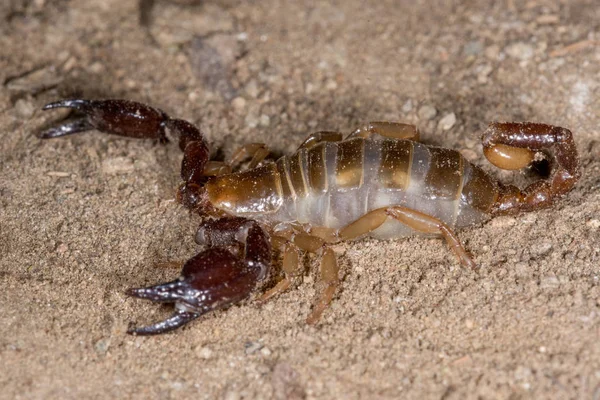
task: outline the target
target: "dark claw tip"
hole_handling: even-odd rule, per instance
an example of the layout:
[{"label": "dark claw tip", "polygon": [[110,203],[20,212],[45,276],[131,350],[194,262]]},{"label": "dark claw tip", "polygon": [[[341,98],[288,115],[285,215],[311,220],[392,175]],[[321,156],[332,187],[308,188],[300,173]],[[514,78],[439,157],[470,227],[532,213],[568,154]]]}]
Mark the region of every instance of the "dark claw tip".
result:
[{"label": "dark claw tip", "polygon": [[47,110],[55,108],[57,108],[57,102],[52,102],[54,103],[49,103],[43,106],[42,109],[43,110]]},{"label": "dark claw tip", "polygon": [[125,293],[127,296],[136,297],[137,297],[140,291],[144,289],[138,288],[130,288],[126,290]]},{"label": "dark claw tip", "polygon": [[125,291],[125,295],[132,297],[143,299],[148,299],[152,300],[156,297],[156,293],[149,288],[130,288]]},{"label": "dark claw tip", "polygon": [[131,288],[126,290],[125,294],[136,298],[145,299],[157,302],[176,302],[182,297],[183,293],[182,289],[185,287],[186,283],[180,279],[144,288]]},{"label": "dark claw tip", "polygon": [[47,110],[57,108],[71,108],[80,109],[90,101],[79,99],[70,99],[68,100],[63,100],[49,103],[43,106],[41,110]]},{"label": "dark claw tip", "polygon": [[182,326],[199,317],[202,314],[191,312],[186,312],[178,311],[169,318],[163,321],[148,326],[137,328],[129,328],[126,333],[136,336],[145,336],[156,335],[172,331]]}]

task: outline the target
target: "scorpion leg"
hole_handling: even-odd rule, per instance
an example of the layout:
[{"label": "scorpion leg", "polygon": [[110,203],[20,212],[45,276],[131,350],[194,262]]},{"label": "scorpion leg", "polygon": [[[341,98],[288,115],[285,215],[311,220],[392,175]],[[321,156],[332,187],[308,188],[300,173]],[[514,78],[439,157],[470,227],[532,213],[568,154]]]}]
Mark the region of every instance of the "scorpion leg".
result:
[{"label": "scorpion leg", "polygon": [[397,206],[387,208],[386,212],[390,216],[418,232],[441,235],[446,241],[450,248],[456,256],[461,264],[476,271],[477,267],[475,263],[470,257],[460,242],[457,236],[448,226],[438,219],[431,216],[409,208]]},{"label": "scorpion leg", "polygon": [[326,241],[323,238],[306,233],[294,234],[291,240],[286,240],[283,262],[283,269],[285,273],[285,277],[272,288],[266,292],[260,297],[259,301],[264,302],[288,289],[293,278],[299,275],[302,269],[299,262],[299,256],[298,249],[312,253],[316,253],[322,250],[322,255],[320,267],[320,274],[319,283],[322,283],[324,287],[319,295],[318,299],[306,320],[307,324],[316,324],[324,311],[331,302],[339,284],[339,270],[334,252],[326,245]]},{"label": "scorpion leg", "polygon": [[293,244],[304,251],[315,253],[323,249],[320,267],[320,275],[319,282],[325,285],[321,292],[318,299],[306,320],[307,323],[313,325],[318,322],[322,314],[331,302],[336,291],[339,285],[339,270],[334,252],[326,244],[326,240],[321,237],[306,233],[300,233],[295,235],[292,239]]},{"label": "scorpion leg", "polygon": [[369,233],[381,226],[387,219],[388,215],[385,208],[382,208],[371,211],[363,216],[340,230],[338,234],[339,238],[343,241],[350,240]]},{"label": "scorpion leg", "polygon": [[232,168],[228,163],[221,161],[215,161],[209,160],[205,166],[203,172],[205,176],[215,176],[224,175],[232,172]]},{"label": "scorpion leg", "polygon": [[293,245],[307,252],[315,253],[322,249],[322,255],[320,267],[320,275],[319,282],[325,284],[321,292],[318,299],[306,321],[307,323],[312,325],[317,323],[324,311],[331,302],[339,284],[339,270],[334,252],[327,246],[325,240],[320,237],[305,233],[301,233],[294,236],[292,240]]},{"label": "scorpion leg", "polygon": [[500,185],[500,194],[492,213],[499,214],[508,214],[548,207],[558,198],[570,191],[580,177],[579,162],[575,145],[572,134],[568,129],[539,123],[492,123],[484,133],[482,139],[485,157],[493,164],[502,169],[519,169],[528,165],[535,160],[536,152],[549,152],[553,157],[556,165],[549,179],[535,182],[522,190],[512,185]]},{"label": "scorpion leg", "polygon": [[343,140],[343,134],[338,132],[322,131],[320,132],[313,133],[307,137],[303,143],[299,146],[298,150],[303,149],[309,149],[323,142],[338,142]]},{"label": "scorpion leg", "polygon": [[418,141],[420,137],[419,129],[414,125],[396,122],[376,121],[368,124],[356,130],[349,135],[348,138],[361,137],[367,139],[376,134],[386,138],[395,139],[402,139]]},{"label": "scorpion leg", "polygon": [[323,252],[320,268],[320,280],[325,286],[321,293],[317,302],[314,306],[312,311],[306,320],[307,324],[312,325],[316,324],[324,311],[330,304],[339,285],[339,268],[337,264],[336,257],[332,249],[326,247]]},{"label": "scorpion leg", "polygon": [[387,219],[390,216],[418,232],[434,234],[439,234],[444,238],[454,253],[462,264],[470,268],[475,269],[476,265],[469,256],[464,248],[455,234],[448,226],[438,219],[415,210],[399,206],[380,208],[372,211],[350,224],[340,230],[338,234],[341,240],[350,240],[369,233],[381,226]]},{"label": "scorpion leg", "polygon": [[179,190],[178,197],[183,204],[191,208],[197,206],[199,189],[206,179],[204,169],[209,157],[209,149],[201,131],[189,122],[183,120],[171,118],[161,110],[141,103],[125,100],[97,100],[71,99],[50,103],[44,106],[43,111],[58,108],[69,108],[74,109],[84,114],[83,118],[66,121],[41,133],[41,138],[47,139],[95,129],[103,132],[131,138],[156,139],[162,142],[168,142],[168,136],[178,137],[180,149],[184,152],[182,163],[181,173],[184,183]]},{"label": "scorpion leg", "polygon": [[265,302],[283,292],[289,288],[293,278],[299,275],[301,271],[301,269],[298,250],[296,246],[288,242],[285,246],[283,258],[283,263],[282,267],[285,274],[284,278],[278,282],[275,286],[264,293],[258,300],[260,302]]},{"label": "scorpion leg", "polygon": [[230,306],[248,297],[265,277],[270,269],[271,250],[269,236],[255,221],[239,218],[223,218],[204,222],[200,227],[196,236],[196,242],[212,247],[196,255],[184,264],[180,278],[174,281],[145,288],[128,289],[127,294],[134,297],[151,300],[155,302],[174,303],[176,310],[172,317],[165,320],[146,327],[130,329],[128,333],[139,335],[151,335],[163,333],[173,330],[210,311]]},{"label": "scorpion leg", "polygon": [[270,154],[268,147],[263,143],[251,143],[243,146],[237,149],[232,156],[229,163],[232,169],[236,167],[247,158],[252,157],[252,158],[247,168],[250,169],[254,168]]}]

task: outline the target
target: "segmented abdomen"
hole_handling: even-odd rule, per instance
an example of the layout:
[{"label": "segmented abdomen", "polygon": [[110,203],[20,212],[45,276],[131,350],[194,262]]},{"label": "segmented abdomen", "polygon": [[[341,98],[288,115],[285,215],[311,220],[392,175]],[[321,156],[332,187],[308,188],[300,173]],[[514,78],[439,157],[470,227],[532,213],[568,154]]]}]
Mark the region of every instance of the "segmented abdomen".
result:
[{"label": "segmented abdomen", "polygon": [[[266,218],[273,221],[295,221],[321,227],[341,228],[377,208],[398,205],[417,210],[437,218],[450,226],[465,226],[482,220],[494,202],[497,195],[497,186],[483,171],[467,162],[457,151],[429,146],[409,140],[355,138],[336,143],[326,142],[308,149],[302,149],[293,155],[279,159],[276,166],[281,184],[282,201],[278,210]],[[413,233],[409,228],[391,220],[375,231],[373,237],[396,237]]]}]

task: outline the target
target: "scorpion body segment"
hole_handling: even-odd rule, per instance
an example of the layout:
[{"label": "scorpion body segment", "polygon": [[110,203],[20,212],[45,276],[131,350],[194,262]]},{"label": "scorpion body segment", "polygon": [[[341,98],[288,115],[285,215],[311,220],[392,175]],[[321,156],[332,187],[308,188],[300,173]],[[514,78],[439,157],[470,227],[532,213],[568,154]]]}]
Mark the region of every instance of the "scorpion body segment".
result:
[{"label": "scorpion body segment", "polygon": [[[233,215],[248,217],[273,225],[287,222],[334,229],[340,229],[370,212],[383,207],[399,205],[435,217],[450,227],[461,227],[482,221],[487,217],[499,194],[499,186],[479,168],[470,164],[458,151],[428,146],[409,139],[367,138],[354,138],[338,142],[323,142],[308,149],[302,148],[291,156],[284,156],[275,162],[252,170],[216,177],[208,181],[205,187],[212,205]],[[368,235],[381,239],[406,236],[418,232],[397,221],[391,219]]]},{"label": "scorpion body segment", "polygon": [[[538,123],[492,123],[482,136],[484,153],[490,162],[502,169],[518,169],[530,165],[541,152],[552,157],[554,167],[548,179],[535,181],[524,189],[498,182],[454,150],[425,145],[419,142],[419,131],[412,125],[387,122],[373,122],[356,130],[345,139],[339,132],[318,132],[309,136],[295,153],[272,162],[262,162],[269,152],[264,145],[255,143],[244,146],[234,154],[230,163],[210,161],[208,146],[201,131],[187,121],[171,118],[162,111],[146,105],[124,100],[76,100],[49,103],[44,109],[68,107],[84,114],[42,132],[41,138],[54,138],[93,129],[126,137],[159,139],[162,143],[175,136],[183,153],[181,172],[182,182],[176,197],[182,205],[212,219],[204,219],[196,235],[196,241],[207,248],[186,262],[179,278],[172,282],[126,291],[130,296],[175,304],[175,314],[165,320],[145,327],[130,329],[131,334],[150,335],[171,331],[210,311],[235,304],[251,296],[271,272],[272,246],[282,250],[284,278],[260,297],[262,302],[286,290],[302,271],[299,250],[321,253],[320,276],[321,292],[306,322],[316,323],[335,295],[339,282],[337,261],[330,244],[369,235],[378,238],[393,238],[416,234],[435,235],[444,239],[463,266],[477,268],[453,230],[478,223],[490,216],[545,208],[572,189],[580,176],[579,161],[571,132],[567,129]],[[241,162],[252,157],[247,169],[239,168]]]}]

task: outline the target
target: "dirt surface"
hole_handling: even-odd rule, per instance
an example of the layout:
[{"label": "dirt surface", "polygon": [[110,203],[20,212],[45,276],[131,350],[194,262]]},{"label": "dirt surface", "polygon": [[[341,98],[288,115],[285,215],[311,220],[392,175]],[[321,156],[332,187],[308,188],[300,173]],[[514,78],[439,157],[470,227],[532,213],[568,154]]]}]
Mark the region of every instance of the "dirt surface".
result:
[{"label": "dirt surface", "polygon": [[[137,1],[12,0],[0,5],[0,285],[0,397],[8,399],[87,398],[320,398],[556,398],[600,398],[600,9],[596,1],[376,1],[253,1],[157,2],[140,13]],[[481,268],[478,274],[460,267],[441,240],[421,238],[384,242],[365,240],[336,246],[344,280],[333,304],[315,328],[304,323],[317,294],[315,287],[317,258],[306,258],[307,271],[294,288],[262,307],[250,302],[205,316],[173,334],[144,338],[125,334],[130,322],[140,325],[166,317],[172,309],[125,297],[126,288],[170,280],[179,274],[164,263],[184,260],[200,250],[192,239],[199,219],[174,202],[180,158],[178,147],[89,133],[46,142],[35,137],[40,128],[66,114],[38,111],[45,102],[73,96],[126,98],[150,103],[202,127],[214,151],[225,157],[244,142],[267,142],[277,155],[293,151],[308,134],[317,130],[350,131],[368,120],[397,120],[419,124],[425,142],[463,150],[465,156],[501,180],[523,184],[528,177],[494,170],[482,157],[478,136],[492,120],[533,120],[568,127],[574,132],[584,174],[574,191],[553,208],[516,217],[500,217],[458,233]]]}]

